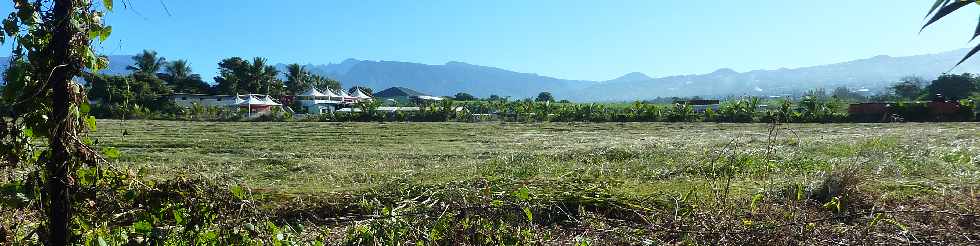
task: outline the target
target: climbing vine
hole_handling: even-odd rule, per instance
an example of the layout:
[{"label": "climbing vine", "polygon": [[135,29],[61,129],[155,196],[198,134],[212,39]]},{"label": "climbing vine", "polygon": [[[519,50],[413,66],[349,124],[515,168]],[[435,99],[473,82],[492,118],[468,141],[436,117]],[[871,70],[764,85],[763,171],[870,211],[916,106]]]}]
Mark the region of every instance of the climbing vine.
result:
[{"label": "climbing vine", "polygon": [[86,129],[95,129],[95,119],[87,116],[89,107],[81,85],[75,81],[82,70],[99,70],[107,66],[107,59],[96,55],[92,44],[105,41],[112,31],[102,17],[113,9],[113,0],[94,2],[90,0],[13,0],[14,11],[3,19],[1,42],[12,47],[10,64],[4,74],[6,84],[0,101],[3,105],[0,120],[0,166],[9,173],[5,179],[32,193],[37,198],[36,209],[44,212],[46,221],[35,234],[47,245],[63,245],[73,242],[72,227],[73,194],[76,189],[75,170],[83,165],[97,166],[101,156],[89,146],[91,142],[84,135]]}]

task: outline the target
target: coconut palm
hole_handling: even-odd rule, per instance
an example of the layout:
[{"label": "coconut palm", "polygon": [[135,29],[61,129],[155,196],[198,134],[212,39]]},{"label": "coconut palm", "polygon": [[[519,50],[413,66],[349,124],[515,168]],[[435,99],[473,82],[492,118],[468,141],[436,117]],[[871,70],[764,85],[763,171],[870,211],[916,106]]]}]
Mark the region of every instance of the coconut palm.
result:
[{"label": "coconut palm", "polygon": [[302,91],[308,89],[308,80],[310,75],[305,69],[305,67],[295,63],[287,65],[286,70],[286,84],[288,92],[294,94],[302,93]]},{"label": "coconut palm", "polygon": [[180,59],[166,64],[164,68],[165,73],[167,74],[169,78],[175,81],[183,80],[188,78],[191,74],[192,70],[187,61],[182,59]]},{"label": "coconut palm", "polygon": [[321,91],[328,90],[338,90],[342,89],[339,81],[334,80],[328,77],[323,76],[315,74],[310,74],[307,82],[308,86],[311,86]]},{"label": "coconut palm", "polygon": [[143,50],[142,53],[133,57],[134,63],[133,65],[127,66],[127,69],[136,73],[154,76],[166,63],[165,58],[159,57],[156,51],[148,50]]}]

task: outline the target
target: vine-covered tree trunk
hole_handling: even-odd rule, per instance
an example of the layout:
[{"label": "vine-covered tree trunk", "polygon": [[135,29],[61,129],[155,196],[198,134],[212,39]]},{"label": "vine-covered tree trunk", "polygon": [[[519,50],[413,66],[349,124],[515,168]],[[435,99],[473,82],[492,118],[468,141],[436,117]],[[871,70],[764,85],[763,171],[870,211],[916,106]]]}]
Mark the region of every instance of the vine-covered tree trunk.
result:
[{"label": "vine-covered tree trunk", "polygon": [[72,152],[72,138],[77,135],[77,120],[73,120],[71,108],[75,95],[71,83],[72,75],[77,73],[79,69],[72,60],[72,47],[73,39],[77,37],[76,28],[72,28],[71,16],[76,8],[74,0],[56,0],[53,9],[53,18],[56,24],[49,49],[52,55],[51,74],[47,82],[52,91],[52,110],[49,116],[49,130],[51,134],[49,141],[51,155],[45,165],[46,181],[46,214],[48,218],[47,245],[68,245],[71,241],[71,224],[72,212],[70,171]]}]

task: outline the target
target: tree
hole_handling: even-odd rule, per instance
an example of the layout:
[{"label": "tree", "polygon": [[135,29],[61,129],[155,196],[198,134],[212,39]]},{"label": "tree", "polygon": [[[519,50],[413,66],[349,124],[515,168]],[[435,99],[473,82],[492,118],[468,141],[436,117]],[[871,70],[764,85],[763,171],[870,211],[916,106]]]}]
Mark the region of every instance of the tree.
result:
[{"label": "tree", "polygon": [[278,79],[279,72],[275,66],[267,64],[268,60],[262,57],[254,57],[251,65],[248,70],[249,74],[246,88],[248,88],[249,93],[262,93],[270,95],[281,95],[283,91],[283,85],[282,81]]},{"label": "tree", "polygon": [[842,100],[858,101],[866,99],[866,97],[858,93],[854,92],[853,92],[848,88],[846,86],[842,86],[834,89],[835,90],[831,93],[832,97]]},{"label": "tree", "polygon": [[315,74],[311,74],[310,78],[308,83],[313,87],[321,91],[331,90],[334,91],[342,89],[340,82],[327,77]]},{"label": "tree", "polygon": [[488,98],[489,101],[507,101],[507,98],[501,97],[497,95],[490,95]]},{"label": "tree", "polygon": [[183,93],[203,93],[207,92],[210,86],[202,80],[199,74],[192,74],[192,70],[188,62],[185,60],[180,59],[166,64],[164,68],[165,73],[162,79],[168,83],[172,88],[174,92]]},{"label": "tree", "polygon": [[968,98],[970,96],[977,90],[976,85],[978,78],[973,76],[972,74],[965,73],[960,75],[956,75],[944,74],[932,82],[927,88],[930,96],[941,95],[947,99],[956,100]]},{"label": "tree", "polygon": [[133,96],[129,88],[133,77],[129,76],[115,76],[92,73],[83,73],[82,76],[87,82],[86,86],[87,95],[90,100],[95,100],[107,105],[118,104],[125,104],[131,100]]},{"label": "tree", "polygon": [[923,92],[923,88],[922,88],[925,83],[923,79],[919,77],[910,76],[904,78],[899,82],[891,86],[890,89],[895,95],[902,99],[909,100],[914,100],[921,96]]},{"label": "tree", "polygon": [[540,102],[553,102],[554,100],[554,98],[550,92],[540,92],[535,100],[535,101]]},{"label": "tree", "polygon": [[262,93],[273,95],[280,95],[284,92],[283,83],[278,77],[279,72],[273,65],[267,65],[267,59],[259,57],[253,58],[252,62],[247,61],[239,57],[233,57],[219,61],[219,76],[215,78],[218,92],[226,94],[239,94]]},{"label": "tree", "polygon": [[[4,19],[3,32],[0,42],[6,43],[8,37],[13,44],[10,61],[5,75],[6,87],[2,99],[9,107],[0,119],[0,157],[0,166],[24,167],[33,166],[39,169],[32,179],[43,183],[39,196],[47,221],[43,225],[44,231],[38,233],[46,245],[67,245],[72,243],[72,208],[75,203],[72,199],[75,186],[75,171],[82,164],[97,165],[97,153],[83,142],[84,137],[83,126],[88,125],[94,127],[94,118],[86,117],[84,96],[80,85],[71,80],[87,69],[96,71],[106,67],[108,60],[104,57],[96,56],[91,47],[94,39],[105,41],[112,29],[104,24],[102,10],[112,11],[112,0],[96,1],[50,0],[14,1],[12,14]],[[46,141],[46,145],[42,147],[32,147],[33,143]],[[30,134],[23,129],[33,129]],[[102,3],[101,8],[94,2]]]},{"label": "tree", "polygon": [[233,57],[222,60],[218,65],[219,67],[219,76],[214,78],[216,83],[218,93],[234,95],[239,94],[245,86],[240,86],[243,80],[247,79],[248,75],[246,69],[249,65],[247,61],[239,57]]},{"label": "tree", "polygon": [[477,99],[472,95],[464,92],[460,92],[456,94],[455,93],[454,99],[458,101],[473,101]]},{"label": "tree", "polygon": [[305,90],[309,89],[308,80],[310,76],[309,72],[306,71],[304,67],[299,64],[289,64],[286,68],[286,77],[287,79],[285,83],[287,88],[287,93],[295,95],[301,93]]},{"label": "tree", "polygon": [[162,57],[158,57],[157,51],[147,50],[143,50],[141,54],[132,57],[134,64],[129,66],[127,66],[127,70],[133,71],[135,73],[142,74],[155,75],[166,63],[166,59]]}]

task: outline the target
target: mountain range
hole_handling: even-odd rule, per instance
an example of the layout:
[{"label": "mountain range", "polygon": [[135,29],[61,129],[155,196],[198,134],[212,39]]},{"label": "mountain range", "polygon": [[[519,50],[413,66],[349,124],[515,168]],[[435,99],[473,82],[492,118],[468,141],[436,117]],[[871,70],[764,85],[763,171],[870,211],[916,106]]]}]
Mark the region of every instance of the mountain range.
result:
[{"label": "mountain range", "polygon": [[[605,81],[571,80],[551,77],[459,62],[450,62],[440,65],[393,61],[377,61],[348,59],[336,64],[316,65],[306,65],[308,71],[340,80],[344,86],[366,86],[378,91],[391,87],[405,87],[433,95],[452,95],[458,92],[466,92],[479,97],[494,95],[521,98],[533,97],[543,91],[552,92],[556,98],[577,101],[626,101],[650,99],[660,97],[752,95],[771,95],[797,93],[816,88],[830,88],[844,86],[854,89],[861,88],[880,90],[906,76],[911,75],[931,79],[946,72],[980,72],[980,60],[975,59],[949,70],[968,50],[962,49],[940,53],[902,57],[880,56],[832,64],[788,69],[758,70],[739,72],[724,67],[711,73],[673,76],[654,78],[638,72],[630,73],[617,78]],[[110,67],[102,72],[112,74],[126,74],[125,67],[132,62],[131,56],[109,56]],[[5,67],[7,59],[0,58],[0,67]],[[285,71],[285,64],[277,64],[281,71]]]}]

